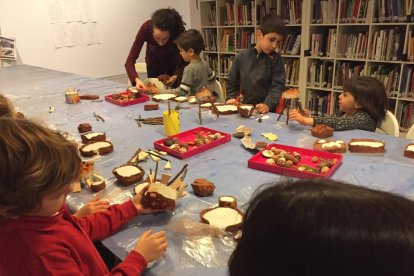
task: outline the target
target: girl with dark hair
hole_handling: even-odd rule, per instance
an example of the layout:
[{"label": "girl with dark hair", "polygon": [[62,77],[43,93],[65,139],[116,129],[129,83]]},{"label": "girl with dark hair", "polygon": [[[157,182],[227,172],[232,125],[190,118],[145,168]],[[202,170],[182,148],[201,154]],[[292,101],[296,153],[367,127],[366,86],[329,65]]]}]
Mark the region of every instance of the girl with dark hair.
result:
[{"label": "girl with dark hair", "polygon": [[320,116],[307,116],[301,113],[297,110],[292,110],[289,117],[291,120],[295,120],[304,125],[313,126],[319,124],[327,125],[331,127],[335,130],[341,130],[360,129],[374,132],[376,130],[377,126],[385,118],[387,106],[388,108],[387,98],[384,86],[382,82],[372,77],[357,76],[349,79],[344,83],[343,92],[339,97],[339,113],[332,116],[318,117]]},{"label": "girl with dark hair", "polygon": [[254,195],[245,214],[242,237],[229,261],[230,275],[242,276],[246,275],[299,276],[313,275],[324,276],[339,275],[366,276],[411,275],[414,270],[414,202],[398,195],[328,180],[318,179],[314,180],[301,180],[266,186]]},{"label": "girl with dark hair", "polygon": [[135,63],[138,58],[144,43],[147,42],[145,60],[147,66],[147,75],[151,78],[166,74],[170,76],[166,83],[168,85],[176,85],[180,83],[183,70],[186,64],[180,56],[179,51],[174,41],[179,35],[184,32],[186,23],[183,22],[182,17],[174,8],[167,8],[165,9],[160,9],[154,12],[150,20],[143,23],[136,36],[126,61],[125,66],[130,82],[139,89],[146,89],[143,83],[138,77],[135,67]]}]

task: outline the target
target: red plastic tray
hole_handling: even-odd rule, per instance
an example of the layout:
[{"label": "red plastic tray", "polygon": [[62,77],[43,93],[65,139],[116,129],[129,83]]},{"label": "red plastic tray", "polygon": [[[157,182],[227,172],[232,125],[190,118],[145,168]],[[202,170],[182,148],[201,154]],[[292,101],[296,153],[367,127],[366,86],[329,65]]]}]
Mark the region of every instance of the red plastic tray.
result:
[{"label": "red plastic tray", "polygon": [[[148,96],[144,94],[139,94],[141,95],[137,98],[133,99],[129,101],[124,102],[120,102],[116,100],[111,97],[114,94],[109,95],[105,96],[105,100],[112,103],[123,107],[136,104],[145,102],[149,100],[149,98]],[[133,94],[133,92],[127,91],[119,93],[115,93],[125,95]]]},{"label": "red plastic tray", "polygon": [[158,150],[164,151],[173,156],[180,159],[185,159],[200,153],[218,146],[225,143],[229,142],[231,139],[231,135],[223,132],[203,127],[199,127],[174,135],[169,138],[177,137],[180,143],[184,143],[186,142],[193,141],[196,137],[197,132],[204,133],[208,133],[212,134],[219,133],[223,136],[221,138],[213,141],[211,143],[196,147],[197,146],[189,147],[188,152],[179,152],[168,147],[164,145],[164,141],[166,138],[158,140],[154,142],[154,148]]},{"label": "red plastic tray", "polygon": [[274,147],[285,150],[289,152],[297,152],[301,155],[301,159],[300,164],[310,166],[315,168],[317,164],[312,162],[311,160],[313,156],[317,156],[321,158],[330,159],[336,158],[337,162],[331,167],[327,173],[323,174],[314,173],[305,171],[301,171],[297,170],[298,165],[294,165],[294,167],[290,168],[283,167],[276,165],[265,164],[267,158],[262,155],[262,151],[256,154],[248,160],[248,167],[254,169],[270,172],[278,174],[285,176],[301,178],[329,178],[340,165],[342,161],[343,156],[340,154],[333,153],[309,149],[307,149],[291,146],[279,144],[270,144],[264,149],[270,149]]}]

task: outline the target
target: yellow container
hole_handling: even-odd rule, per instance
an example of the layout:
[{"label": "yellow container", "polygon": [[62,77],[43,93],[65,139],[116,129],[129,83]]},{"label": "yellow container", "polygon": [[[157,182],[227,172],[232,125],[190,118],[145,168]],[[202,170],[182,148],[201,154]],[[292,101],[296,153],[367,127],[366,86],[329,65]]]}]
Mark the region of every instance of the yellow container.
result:
[{"label": "yellow container", "polygon": [[176,110],[171,110],[169,115],[169,113],[167,109],[166,111],[163,112],[163,117],[165,133],[166,136],[171,136],[179,133],[180,131],[180,125],[179,112]]}]

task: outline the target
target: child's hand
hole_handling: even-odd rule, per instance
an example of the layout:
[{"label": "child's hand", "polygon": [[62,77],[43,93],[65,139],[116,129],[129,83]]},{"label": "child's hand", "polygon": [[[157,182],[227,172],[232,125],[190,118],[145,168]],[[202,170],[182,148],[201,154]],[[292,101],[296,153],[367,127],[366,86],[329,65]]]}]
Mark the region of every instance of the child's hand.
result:
[{"label": "child's hand", "polygon": [[160,231],[152,235],[152,230],[148,230],[140,237],[135,246],[133,250],[141,254],[145,259],[148,263],[156,259],[165,254],[168,244],[166,236],[164,231]]},{"label": "child's hand", "polygon": [[262,104],[257,104],[255,107],[255,108],[258,112],[262,114],[267,113],[269,112],[269,108],[266,104],[260,103]]},{"label": "child's hand", "polygon": [[310,117],[311,115],[311,113],[309,109],[302,108],[301,113],[302,115],[306,117]]},{"label": "child's hand", "polygon": [[303,125],[309,125],[309,126],[313,125],[313,118],[303,116],[300,112],[301,111],[295,110],[297,109],[292,109],[289,114],[289,118],[290,120],[294,120],[298,122]]},{"label": "child's hand", "polygon": [[97,197],[95,198],[94,198],[88,202],[73,215],[78,218],[79,218],[93,214],[97,212],[101,212],[106,210],[109,208],[110,204],[109,202],[105,200],[101,200]]},{"label": "child's hand", "polygon": [[226,104],[237,104],[237,100],[233,98],[234,99],[230,99],[226,101]]}]

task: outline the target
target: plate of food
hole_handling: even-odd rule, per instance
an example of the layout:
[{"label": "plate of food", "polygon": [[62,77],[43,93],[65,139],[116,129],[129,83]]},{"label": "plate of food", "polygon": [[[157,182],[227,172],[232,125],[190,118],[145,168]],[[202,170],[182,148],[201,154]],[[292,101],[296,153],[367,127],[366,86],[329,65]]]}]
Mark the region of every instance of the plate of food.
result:
[{"label": "plate of food", "polygon": [[145,102],[149,100],[149,96],[140,93],[136,93],[131,91],[125,91],[123,92],[117,93],[105,96],[105,100],[112,103],[122,107],[136,104]]}]

